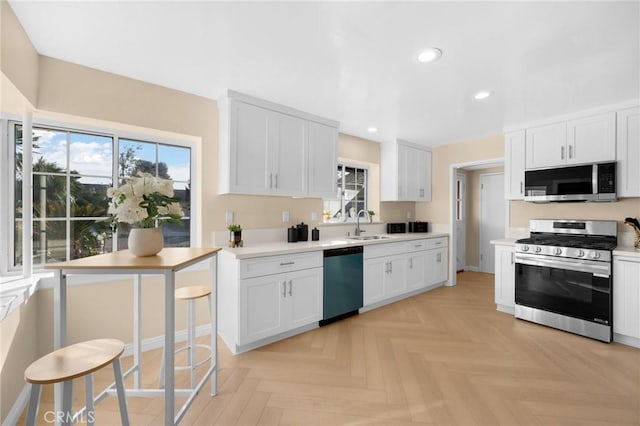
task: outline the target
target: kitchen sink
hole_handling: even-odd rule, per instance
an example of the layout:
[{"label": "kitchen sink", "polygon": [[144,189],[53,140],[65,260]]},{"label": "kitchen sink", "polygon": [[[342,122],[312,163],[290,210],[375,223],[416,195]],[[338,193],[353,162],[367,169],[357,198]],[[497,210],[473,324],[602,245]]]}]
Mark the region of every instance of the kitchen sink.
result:
[{"label": "kitchen sink", "polygon": [[391,237],[383,235],[370,235],[366,236],[355,236],[349,237],[349,239],[356,240],[380,240],[387,239],[391,238]]}]

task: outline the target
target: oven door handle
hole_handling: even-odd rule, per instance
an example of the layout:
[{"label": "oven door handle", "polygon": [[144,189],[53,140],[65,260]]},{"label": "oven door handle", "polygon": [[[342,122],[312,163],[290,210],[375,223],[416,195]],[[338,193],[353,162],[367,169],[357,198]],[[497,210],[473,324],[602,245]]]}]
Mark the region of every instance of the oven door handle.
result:
[{"label": "oven door handle", "polygon": [[526,265],[546,267],[569,270],[580,272],[590,273],[605,278],[609,278],[610,276],[611,268],[610,263],[600,262],[594,262],[586,260],[580,260],[565,258],[559,261],[542,257],[538,255],[534,255],[519,253],[515,253],[515,262]]}]

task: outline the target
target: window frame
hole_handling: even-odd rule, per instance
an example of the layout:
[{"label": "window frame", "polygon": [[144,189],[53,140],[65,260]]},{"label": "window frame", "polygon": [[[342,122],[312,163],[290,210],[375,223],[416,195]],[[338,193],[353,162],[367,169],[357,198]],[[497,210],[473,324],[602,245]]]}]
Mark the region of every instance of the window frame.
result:
[{"label": "window frame", "polygon": [[[113,151],[111,173],[112,185],[117,185],[120,178],[118,171],[119,139],[125,139],[155,144],[157,150],[159,145],[165,145],[186,148],[190,150],[189,160],[190,164],[189,182],[191,189],[189,216],[185,216],[189,223],[190,246],[199,246],[201,238],[199,234],[200,225],[199,210],[200,201],[199,192],[199,186],[194,177],[198,175],[198,159],[199,144],[182,138],[178,135],[170,137],[134,132],[112,128],[104,128],[83,124],[62,122],[33,117],[32,128],[42,128],[72,133],[77,133],[109,137],[113,140]],[[0,195],[6,196],[11,202],[0,208],[0,247],[4,254],[0,256],[0,276],[18,276],[23,275],[21,266],[14,264],[16,247],[15,240],[15,153],[15,125],[24,125],[22,117],[3,115],[0,119],[0,139],[6,143],[6,149],[0,149],[0,156],[1,165],[0,174],[4,183],[0,185]],[[45,265],[32,268],[31,274],[42,272]],[[74,219],[67,208],[67,216],[60,219],[66,222]],[[116,234],[114,232],[112,251],[118,250]],[[94,217],[79,217],[75,220],[96,220]],[[74,176],[67,165],[65,176]],[[30,215],[29,220],[34,223],[38,220]],[[71,249],[67,240],[67,255]],[[67,205],[69,200],[69,194],[67,194]],[[30,170],[32,177],[34,170]],[[94,175],[85,175],[89,177]]]},{"label": "window frame", "polygon": [[[345,209],[345,200],[344,196],[345,192],[345,178],[344,169],[347,167],[365,171],[364,196],[364,202],[365,210],[369,210],[369,173],[370,175],[369,164],[353,163],[346,161],[337,161],[336,166],[336,171],[341,171],[340,186],[336,189],[340,191],[340,196],[336,199],[325,199],[322,201],[340,201],[341,206],[340,210],[341,214],[340,220],[332,220],[328,223],[355,223],[358,217],[348,217]],[[356,210],[356,216],[358,212]],[[324,211],[324,204],[323,209]]]}]

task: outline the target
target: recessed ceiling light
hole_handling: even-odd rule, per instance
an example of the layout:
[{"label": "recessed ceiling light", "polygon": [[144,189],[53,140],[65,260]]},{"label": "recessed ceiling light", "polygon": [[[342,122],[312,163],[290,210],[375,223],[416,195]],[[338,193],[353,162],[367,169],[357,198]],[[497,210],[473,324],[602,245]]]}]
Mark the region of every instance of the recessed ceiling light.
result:
[{"label": "recessed ceiling light", "polygon": [[491,96],[494,93],[491,91],[487,91],[483,90],[478,92],[474,95],[474,99],[478,100],[482,100],[487,98]]},{"label": "recessed ceiling light", "polygon": [[371,133],[376,133],[378,130],[378,128],[374,127],[370,127],[366,130]]},{"label": "recessed ceiling light", "polygon": [[440,49],[432,47],[423,51],[422,51],[418,54],[417,59],[419,62],[424,63],[432,62],[438,59],[442,56],[442,52]]}]

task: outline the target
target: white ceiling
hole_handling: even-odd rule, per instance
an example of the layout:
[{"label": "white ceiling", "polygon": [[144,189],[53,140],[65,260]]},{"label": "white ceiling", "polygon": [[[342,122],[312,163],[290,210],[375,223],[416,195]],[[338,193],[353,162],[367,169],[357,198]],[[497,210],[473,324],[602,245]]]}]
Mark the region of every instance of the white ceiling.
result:
[{"label": "white ceiling", "polygon": [[[237,3],[172,1],[40,2],[9,0],[15,12],[40,54],[216,99],[228,88],[339,121],[342,132],[383,142],[398,138],[433,146],[501,132],[506,126],[640,98],[640,2],[631,2],[359,2]],[[445,52],[439,62],[421,65],[415,61],[416,52],[435,45]],[[473,93],[479,89],[493,90],[495,95],[483,101],[472,100]],[[380,129],[375,136],[366,131],[371,125]]]}]

